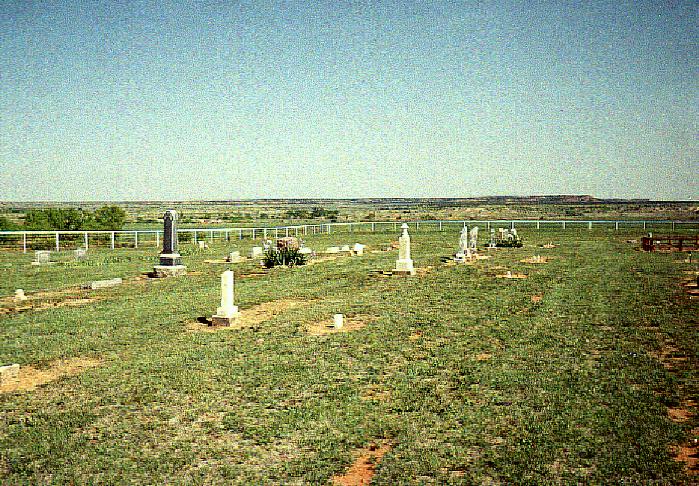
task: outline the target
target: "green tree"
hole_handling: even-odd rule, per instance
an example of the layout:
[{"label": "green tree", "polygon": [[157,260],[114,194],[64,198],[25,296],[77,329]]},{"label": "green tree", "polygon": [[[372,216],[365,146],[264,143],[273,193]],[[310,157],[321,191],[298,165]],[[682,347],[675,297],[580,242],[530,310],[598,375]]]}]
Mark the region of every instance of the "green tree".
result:
[{"label": "green tree", "polygon": [[94,218],[95,225],[98,229],[107,230],[121,230],[126,220],[126,212],[121,208],[117,206],[104,206],[95,211]]},{"label": "green tree", "polygon": [[0,216],[0,231],[5,230],[13,230],[17,229],[17,225],[15,224],[6,217],[2,216]]}]

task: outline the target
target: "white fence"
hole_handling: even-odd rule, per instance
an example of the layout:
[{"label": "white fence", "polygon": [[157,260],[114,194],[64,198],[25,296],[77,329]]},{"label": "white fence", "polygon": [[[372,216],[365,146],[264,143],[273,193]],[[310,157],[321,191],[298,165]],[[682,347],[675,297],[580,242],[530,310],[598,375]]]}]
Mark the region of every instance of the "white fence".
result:
[{"label": "white fence", "polygon": [[[162,230],[121,230],[119,231],[0,231],[0,245],[4,248],[21,249],[26,252],[30,249],[53,249],[58,250],[71,248],[97,246],[106,246],[111,248],[149,246],[159,247],[162,236]],[[293,225],[288,226],[240,228],[178,228],[179,239],[184,242],[191,241],[195,243],[201,239],[209,241],[251,238],[256,239],[278,238],[284,236],[303,236],[311,234],[327,234],[341,232],[354,233],[384,231],[392,231],[397,232],[404,221],[378,222],[380,221]],[[688,229],[695,230],[699,228],[699,221],[643,220],[451,220],[406,221],[413,231],[427,230],[434,231],[442,231],[451,228],[459,228],[465,225],[484,225],[489,231],[491,227],[526,227],[539,229],[548,228],[570,229],[575,228],[605,228],[617,230],[634,228],[646,230],[671,230]]]}]

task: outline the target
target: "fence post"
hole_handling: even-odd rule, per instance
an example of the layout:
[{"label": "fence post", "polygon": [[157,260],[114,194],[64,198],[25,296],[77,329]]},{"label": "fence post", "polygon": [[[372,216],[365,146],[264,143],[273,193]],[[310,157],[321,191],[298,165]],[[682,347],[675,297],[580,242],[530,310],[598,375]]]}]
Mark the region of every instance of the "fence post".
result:
[{"label": "fence post", "polygon": [[88,233],[86,232],[84,232],[84,244],[86,251],[89,248],[88,243]]},{"label": "fence post", "polygon": [[134,231],[134,248],[138,249],[138,231]]},{"label": "fence post", "polygon": [[440,219],[439,224],[439,231],[442,231],[442,222]]},{"label": "fence post", "polygon": [[371,225],[371,231],[374,232],[375,232],[375,222],[372,222]]},{"label": "fence post", "polygon": [[239,240],[242,240],[243,239],[242,230],[243,229],[239,229]]},{"label": "fence post", "polygon": [[643,228],[645,231],[646,227],[646,222],[644,219],[643,224]]},{"label": "fence post", "polygon": [[198,241],[197,238],[197,231],[193,231],[194,235],[193,240],[195,245],[196,245]]},{"label": "fence post", "polygon": [[562,221],[562,229],[566,229],[566,222],[564,221]]},{"label": "fence post", "polygon": [[55,235],[56,252],[60,251],[59,234],[59,232],[56,232]]},{"label": "fence post", "polygon": [[675,229],[675,221],[672,221],[672,230],[674,233]]},{"label": "fence post", "polygon": [[25,231],[23,234],[23,253],[27,253],[27,234]]},{"label": "fence post", "polygon": [[155,233],[156,239],[156,248],[159,248],[160,245],[159,240],[159,231],[156,231],[156,235]]},{"label": "fence post", "polygon": [[537,221],[536,224],[537,231],[538,230],[540,229],[540,221]]},{"label": "fence post", "polygon": [[416,224],[416,231],[420,230],[419,229],[419,221],[417,221]]},{"label": "fence post", "polygon": [[285,234],[287,238],[289,234],[289,229],[287,226],[285,229]]},{"label": "fence post", "polygon": [[588,224],[588,229],[591,230],[592,228],[592,221],[589,221]]},{"label": "fence post", "polygon": [[115,232],[111,232],[111,249],[113,250],[115,247]]},{"label": "fence post", "polygon": [[618,230],[619,228],[619,222],[617,221],[615,221],[615,230]]},{"label": "fence post", "polygon": [[255,228],[252,228],[252,238],[254,241],[255,237]]},{"label": "fence post", "polygon": [[487,228],[489,232],[491,225],[490,221],[489,220],[487,223]]}]

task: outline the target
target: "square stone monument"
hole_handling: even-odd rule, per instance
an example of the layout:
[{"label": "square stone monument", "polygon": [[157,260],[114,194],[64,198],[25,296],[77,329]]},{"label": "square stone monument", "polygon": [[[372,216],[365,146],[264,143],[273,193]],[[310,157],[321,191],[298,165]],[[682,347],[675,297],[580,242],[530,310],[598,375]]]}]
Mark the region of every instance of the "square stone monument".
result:
[{"label": "square stone monument", "polygon": [[411,257],[410,248],[410,237],[408,233],[408,226],[406,222],[401,225],[402,233],[399,239],[399,257],[396,263],[396,268],[391,272],[395,275],[414,275],[416,274]]},{"label": "square stone monument", "polygon": [[154,267],[154,275],[157,277],[169,277],[186,275],[186,267],[182,263],[181,256],[178,252],[178,244],[177,227],[178,215],[175,210],[167,210],[164,215],[163,249],[160,255],[160,264]]}]

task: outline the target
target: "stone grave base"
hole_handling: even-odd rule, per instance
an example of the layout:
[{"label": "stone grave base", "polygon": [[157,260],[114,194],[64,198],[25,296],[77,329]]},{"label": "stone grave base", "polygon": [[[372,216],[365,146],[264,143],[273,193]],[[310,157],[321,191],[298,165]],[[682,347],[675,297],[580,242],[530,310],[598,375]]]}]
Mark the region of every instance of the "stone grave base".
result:
[{"label": "stone grave base", "polygon": [[214,327],[226,327],[234,325],[238,322],[240,315],[238,312],[235,316],[231,317],[212,316],[210,325]]},{"label": "stone grave base", "polygon": [[158,265],[154,267],[153,276],[156,278],[174,277],[183,276],[187,274],[186,267],[185,265],[178,265],[170,266]]},{"label": "stone grave base", "polygon": [[402,270],[394,269],[391,271],[391,275],[398,276],[412,276],[416,275],[416,271],[413,267],[413,269],[406,270]]}]

